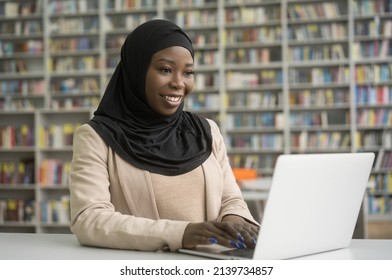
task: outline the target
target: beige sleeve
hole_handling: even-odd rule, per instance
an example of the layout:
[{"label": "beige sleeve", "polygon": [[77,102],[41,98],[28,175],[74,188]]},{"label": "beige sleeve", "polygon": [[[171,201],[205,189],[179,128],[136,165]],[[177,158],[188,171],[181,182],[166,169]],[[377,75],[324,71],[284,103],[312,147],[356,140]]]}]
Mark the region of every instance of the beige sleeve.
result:
[{"label": "beige sleeve", "polygon": [[80,243],[84,245],[124,249],[156,251],[165,249],[176,250],[182,246],[182,239],[184,231],[188,223],[184,222],[143,218],[118,212],[111,202],[110,185],[108,165],[109,148],[89,124],[84,124],[75,133],[70,178],[71,210],[71,230],[77,237]]}]

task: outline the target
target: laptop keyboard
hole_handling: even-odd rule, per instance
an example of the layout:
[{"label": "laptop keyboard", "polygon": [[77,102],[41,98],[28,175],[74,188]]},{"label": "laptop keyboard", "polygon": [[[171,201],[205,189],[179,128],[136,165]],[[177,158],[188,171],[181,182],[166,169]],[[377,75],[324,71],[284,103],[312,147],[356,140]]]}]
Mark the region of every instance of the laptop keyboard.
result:
[{"label": "laptop keyboard", "polygon": [[222,254],[226,255],[239,257],[252,259],[254,254],[254,249],[234,249],[232,250],[227,250],[222,252]]}]

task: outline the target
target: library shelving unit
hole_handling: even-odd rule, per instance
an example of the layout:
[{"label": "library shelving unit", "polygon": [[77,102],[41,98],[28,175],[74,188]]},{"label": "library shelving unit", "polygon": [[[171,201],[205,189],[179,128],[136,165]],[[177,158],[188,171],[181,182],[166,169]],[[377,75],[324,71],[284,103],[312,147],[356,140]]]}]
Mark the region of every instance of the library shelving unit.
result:
[{"label": "library shelving unit", "polygon": [[76,127],[90,119],[92,115],[92,108],[97,105],[100,97],[101,72],[100,61],[101,57],[98,7],[93,5],[96,1],[63,1],[64,6],[58,1],[26,0],[28,1],[0,1],[0,162],[0,231],[19,232],[69,232],[69,194],[67,181],[72,153],[72,136]]},{"label": "library shelving unit", "polygon": [[218,6],[218,1],[213,1],[209,0],[203,1],[190,1],[166,0],[163,9],[163,17],[173,21],[183,27],[194,43],[195,51],[195,63],[198,70],[195,77],[196,83],[194,93],[187,101],[187,109],[214,120],[219,124],[221,123],[221,117],[222,113],[220,104],[222,104],[221,85],[223,70],[220,66],[222,63],[222,59],[220,51],[222,49],[220,37],[222,25],[219,21],[221,12]]},{"label": "library shelving unit", "polygon": [[290,151],[294,153],[317,152],[351,152],[350,103],[350,85],[349,40],[349,30],[348,1],[303,1],[299,3],[295,1],[289,1],[287,8],[288,13],[287,26],[287,53],[288,81],[289,85],[288,96],[290,105],[289,109]]},{"label": "library shelving unit", "polygon": [[378,221],[392,220],[392,175],[391,171],[392,163],[392,148],[391,144],[392,136],[392,120],[391,116],[392,106],[392,1],[354,1],[352,13],[353,21],[352,48],[352,71],[355,78],[355,83],[352,89],[356,109],[355,128],[355,140],[353,144],[356,151],[372,151],[379,154],[370,179],[371,186],[368,192],[368,210],[370,219]]},{"label": "library shelving unit", "polygon": [[246,5],[242,5],[235,1],[224,1],[224,49],[225,81],[224,85],[225,103],[225,130],[228,146],[229,154],[233,167],[255,168],[265,175],[272,174],[276,158],[280,154],[284,153],[283,100],[283,33],[282,22],[283,12],[282,4],[278,1],[253,1]]},{"label": "library shelving unit", "polygon": [[365,205],[366,219],[392,222],[392,116],[392,0],[197,0],[188,1],[170,0],[9,0],[0,0],[0,166],[0,212],[10,207],[6,217],[0,215],[0,231],[55,232],[68,232],[67,221],[68,193],[66,176],[72,154],[71,134],[76,127],[91,117],[119,60],[120,47],[128,33],[138,24],[154,18],[164,18],[174,21],[187,31],[195,45],[196,83],[194,92],[186,101],[186,109],[213,119],[218,123],[226,141],[232,167],[255,167],[261,176],[272,176],[276,159],[280,154],[303,153],[358,152],[371,151],[376,153],[376,160],[371,176]]}]

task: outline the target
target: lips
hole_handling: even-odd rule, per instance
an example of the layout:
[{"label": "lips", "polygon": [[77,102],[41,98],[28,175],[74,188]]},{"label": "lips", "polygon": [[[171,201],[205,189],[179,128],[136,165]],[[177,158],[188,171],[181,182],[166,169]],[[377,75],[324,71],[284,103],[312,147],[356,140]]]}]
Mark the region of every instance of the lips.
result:
[{"label": "lips", "polygon": [[169,105],[171,107],[175,107],[179,105],[180,104],[182,100],[182,96],[174,95],[161,95],[161,96],[168,106]]}]

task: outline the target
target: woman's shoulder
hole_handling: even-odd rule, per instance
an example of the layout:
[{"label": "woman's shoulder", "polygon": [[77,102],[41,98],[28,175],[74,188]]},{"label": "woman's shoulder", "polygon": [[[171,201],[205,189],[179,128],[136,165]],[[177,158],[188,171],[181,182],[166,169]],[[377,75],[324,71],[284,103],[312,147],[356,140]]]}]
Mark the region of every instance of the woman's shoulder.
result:
[{"label": "woman's shoulder", "polygon": [[86,123],[85,123],[81,125],[76,129],[74,134],[76,139],[78,139],[82,138],[87,140],[88,139],[95,141],[98,139],[100,139],[100,137],[98,134],[90,124]]},{"label": "woman's shoulder", "polygon": [[213,136],[219,135],[220,134],[220,130],[218,125],[214,120],[206,118],[206,119],[209,124],[211,128],[211,132]]}]

